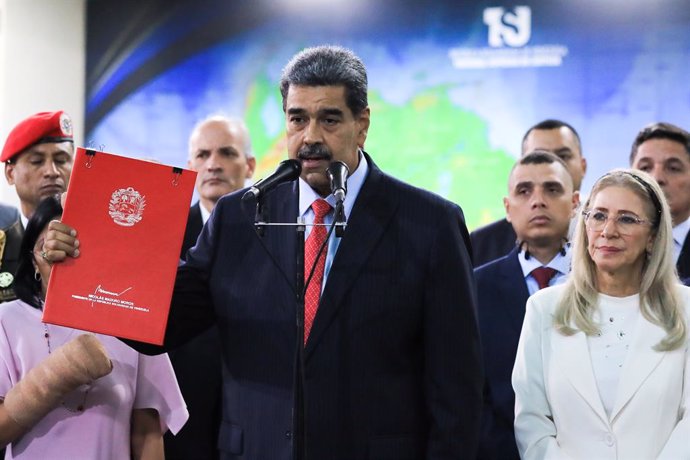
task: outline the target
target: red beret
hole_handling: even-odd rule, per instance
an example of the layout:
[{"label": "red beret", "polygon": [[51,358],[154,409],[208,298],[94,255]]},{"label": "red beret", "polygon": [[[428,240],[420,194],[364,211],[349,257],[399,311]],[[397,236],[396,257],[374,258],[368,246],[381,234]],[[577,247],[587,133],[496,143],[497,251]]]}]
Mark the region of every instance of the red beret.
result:
[{"label": "red beret", "polygon": [[14,127],[7,138],[0,157],[0,162],[5,162],[32,146],[41,143],[48,143],[73,142],[73,132],[71,119],[68,114],[62,111],[55,112],[41,112],[33,115],[24,120]]}]

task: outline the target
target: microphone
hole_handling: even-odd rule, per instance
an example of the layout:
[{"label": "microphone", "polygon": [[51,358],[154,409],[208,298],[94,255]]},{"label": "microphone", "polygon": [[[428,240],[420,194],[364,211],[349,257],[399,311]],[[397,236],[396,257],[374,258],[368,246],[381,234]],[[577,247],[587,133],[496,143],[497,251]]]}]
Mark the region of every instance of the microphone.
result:
[{"label": "microphone", "polygon": [[272,175],[258,181],[247,190],[242,197],[242,201],[247,201],[252,199],[260,200],[262,196],[269,192],[281,183],[288,182],[297,179],[301,172],[301,163],[297,160],[293,159],[289,159],[281,162]]},{"label": "microphone", "polygon": [[343,202],[347,192],[347,177],[349,173],[349,169],[345,163],[341,161],[335,161],[330,163],[329,167],[327,168],[327,172],[330,182],[332,193],[336,199],[336,202]]}]

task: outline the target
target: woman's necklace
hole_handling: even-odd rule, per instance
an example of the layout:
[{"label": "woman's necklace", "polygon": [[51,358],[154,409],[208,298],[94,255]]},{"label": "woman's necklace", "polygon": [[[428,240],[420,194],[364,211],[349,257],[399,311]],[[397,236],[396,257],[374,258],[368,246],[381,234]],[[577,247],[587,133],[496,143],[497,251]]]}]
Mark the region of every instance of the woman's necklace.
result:
[{"label": "woman's necklace", "polygon": [[[68,406],[65,400],[62,401],[62,406],[67,410],[74,413],[80,413],[84,411],[86,407],[86,403],[89,392],[91,390],[91,386],[92,385],[88,384],[83,392],[80,392],[83,396],[77,400],[76,404],[76,408]],[[44,337],[46,341],[49,356],[52,352],[50,339],[50,335],[47,324],[43,323],[45,332]]]}]

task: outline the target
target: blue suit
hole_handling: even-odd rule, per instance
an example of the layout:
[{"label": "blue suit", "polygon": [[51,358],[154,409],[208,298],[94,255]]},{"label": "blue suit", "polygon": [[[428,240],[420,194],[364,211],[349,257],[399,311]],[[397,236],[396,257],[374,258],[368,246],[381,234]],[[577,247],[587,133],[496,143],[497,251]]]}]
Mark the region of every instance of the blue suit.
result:
[{"label": "blue suit", "polygon": [[518,251],[516,247],[509,254],[480,267],[475,270],[478,294],[478,314],[486,374],[484,408],[479,458],[501,460],[519,459],[513,428],[515,398],[511,383],[511,376],[525,312],[525,307],[529,294],[518,257]]},{"label": "blue suit", "polygon": [[[382,173],[367,155],[370,170],[355,203],[329,273],[304,354],[306,449],[310,459],[451,459],[474,458],[478,441],[482,383],[481,358],[475,312],[476,296],[469,252],[469,237],[459,207],[428,192],[411,187]],[[221,198],[189,256],[178,271],[164,347],[172,347],[214,323],[220,330],[223,361],[223,417],[219,442],[223,459],[291,459],[296,295],[295,291],[296,239],[292,228],[268,227],[261,241],[253,227],[254,209],[243,209],[240,192]],[[267,196],[265,206],[270,222],[295,222],[298,212],[297,182],[281,185]],[[139,345],[138,349],[151,352],[153,348]]]}]

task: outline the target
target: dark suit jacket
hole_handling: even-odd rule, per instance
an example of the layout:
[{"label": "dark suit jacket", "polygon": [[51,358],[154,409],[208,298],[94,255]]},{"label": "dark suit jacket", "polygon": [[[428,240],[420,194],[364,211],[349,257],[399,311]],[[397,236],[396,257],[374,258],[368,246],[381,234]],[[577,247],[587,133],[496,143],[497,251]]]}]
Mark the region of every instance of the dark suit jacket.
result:
[{"label": "dark suit jacket", "polygon": [[[349,218],[347,229],[333,261],[304,353],[306,447],[309,459],[453,459],[474,458],[478,441],[482,384],[481,356],[475,312],[476,295],[469,254],[466,249],[469,239],[460,208],[436,195],[412,187],[383,174],[367,156],[371,168]],[[291,459],[296,296],[295,290],[296,240],[294,230],[286,227],[268,227],[261,243],[253,227],[254,209],[242,209],[240,192],[223,197],[177,275],[165,343],[168,348],[211,324],[218,323],[223,350],[224,406],[219,444],[226,459]],[[269,222],[294,222],[298,213],[297,182],[280,185],[265,198]],[[139,345],[138,350],[153,351],[151,346]]]},{"label": "dark suit jacket", "polygon": [[[169,432],[164,435],[165,458],[169,460],[219,459],[218,438],[221,417],[222,395],[222,381],[219,337],[217,327],[212,327],[184,345],[170,351],[169,355],[181,390],[191,416],[179,433],[174,436]],[[199,201],[190,208],[180,257],[184,259],[188,249],[194,245],[203,226]]]},{"label": "dark suit jacket", "polygon": [[476,229],[470,235],[472,245],[474,266],[478,267],[503,256],[509,253],[516,245],[516,241],[517,237],[511,224],[505,219],[501,219],[485,226]]},{"label": "dark suit jacket", "polygon": [[197,201],[190,209],[187,222],[181,250],[180,258],[185,260],[187,251],[196,244],[197,239],[203,227],[203,222],[200,207],[200,202]]},{"label": "dark suit jacket", "polygon": [[478,294],[479,323],[485,362],[486,383],[479,459],[520,460],[513,430],[515,398],[511,382],[511,376],[525,312],[525,307],[529,294],[519,262],[517,249],[513,249],[509,254],[475,270]]},{"label": "dark suit jacket", "polygon": [[690,278],[690,231],[685,240],[677,261],[676,267],[677,267],[678,274],[681,279],[685,279]]}]

